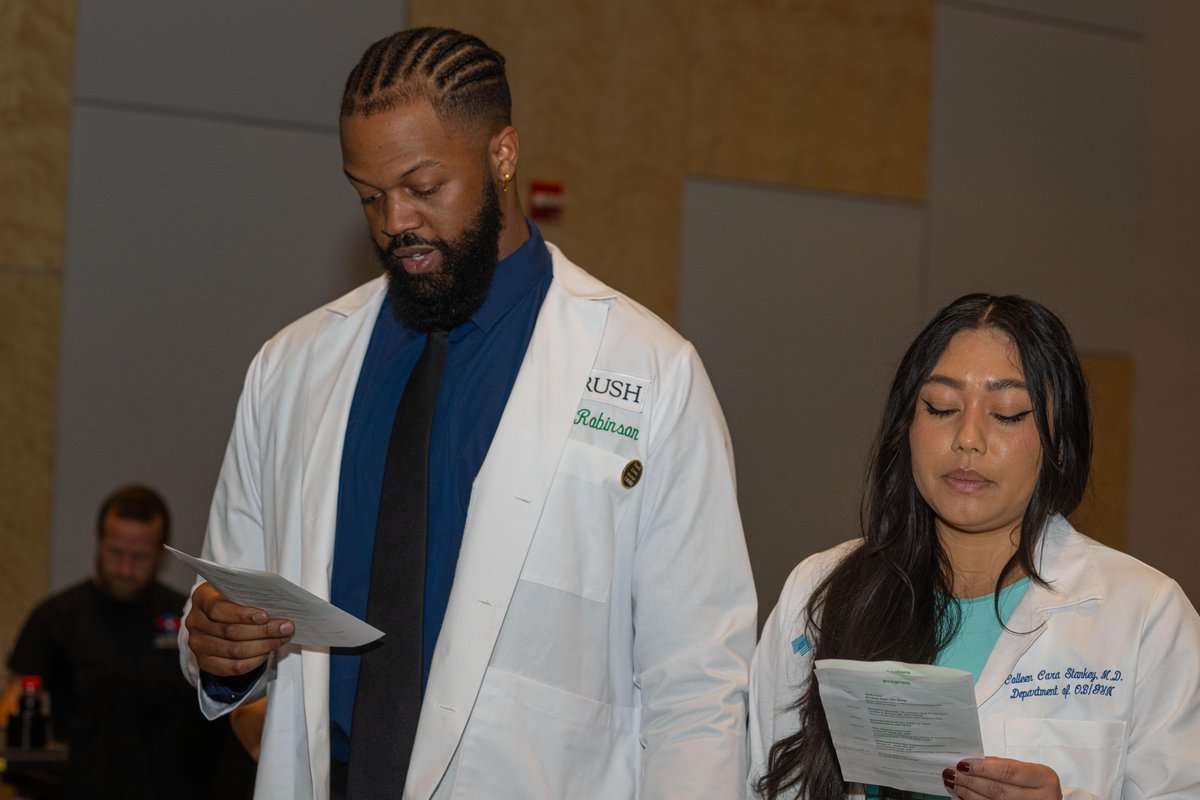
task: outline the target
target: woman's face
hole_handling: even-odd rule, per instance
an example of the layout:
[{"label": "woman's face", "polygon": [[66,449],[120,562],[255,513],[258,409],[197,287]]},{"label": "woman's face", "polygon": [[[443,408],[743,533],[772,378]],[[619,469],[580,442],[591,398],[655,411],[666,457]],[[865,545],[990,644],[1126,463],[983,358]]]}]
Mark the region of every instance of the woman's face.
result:
[{"label": "woman's face", "polygon": [[920,389],[909,436],[913,474],[919,492],[934,512],[939,536],[953,532],[1006,535],[1018,526],[1031,497],[1039,473],[1042,449],[1017,351],[1010,338],[999,330],[966,330],[955,335]]}]

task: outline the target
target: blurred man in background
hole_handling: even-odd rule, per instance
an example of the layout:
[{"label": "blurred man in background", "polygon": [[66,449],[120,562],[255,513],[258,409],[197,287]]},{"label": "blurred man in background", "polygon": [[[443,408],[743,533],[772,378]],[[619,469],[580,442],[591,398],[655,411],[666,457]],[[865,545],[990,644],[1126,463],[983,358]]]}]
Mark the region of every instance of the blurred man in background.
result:
[{"label": "blurred man in background", "polygon": [[[212,796],[209,779],[180,778],[201,753],[210,765],[239,757],[245,765],[241,770],[210,770],[242,787],[241,793],[249,795],[252,767],[247,756],[230,751],[231,738],[226,724],[209,725],[196,710],[193,692],[179,674],[177,636],[184,596],[156,580],[162,548],[170,533],[170,513],[162,497],[149,487],[132,485],[118,489],[103,502],[98,515],[96,568],[93,576],[43,601],[30,615],[8,660],[9,684],[3,703],[5,713],[16,705],[22,676],[39,675],[51,700],[53,738],[71,747],[64,788],[66,797],[195,798]],[[232,797],[240,794],[235,787],[228,787]]]}]

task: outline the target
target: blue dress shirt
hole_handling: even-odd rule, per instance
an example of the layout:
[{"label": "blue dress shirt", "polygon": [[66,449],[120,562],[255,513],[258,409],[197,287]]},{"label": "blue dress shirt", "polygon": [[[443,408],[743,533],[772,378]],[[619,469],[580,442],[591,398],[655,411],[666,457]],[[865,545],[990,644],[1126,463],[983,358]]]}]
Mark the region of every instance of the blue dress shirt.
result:
[{"label": "blue dress shirt", "polygon": [[[498,265],[485,302],[468,320],[452,330],[431,433],[429,461],[427,552],[423,616],[423,686],[427,683],[432,657],[448,602],[465,525],[472,484],[486,456],[530,340],[538,313],[552,278],[551,257],[538,230],[530,223],[530,238]],[[340,473],[335,545],[331,582],[331,602],[360,618],[365,618],[371,570],[372,553],[388,444],[393,418],[408,379],[424,347],[426,336],[399,323],[386,300],[380,311],[365,356],[349,414]],[[349,761],[349,738],[360,656],[336,651],[331,656],[330,691],[331,755],[340,761]]]}]

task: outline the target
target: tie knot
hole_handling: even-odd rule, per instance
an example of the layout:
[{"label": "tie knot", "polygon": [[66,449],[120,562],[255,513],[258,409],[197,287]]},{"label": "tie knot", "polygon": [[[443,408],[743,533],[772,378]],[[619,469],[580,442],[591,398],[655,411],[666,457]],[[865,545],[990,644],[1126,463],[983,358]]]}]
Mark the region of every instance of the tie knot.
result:
[{"label": "tie knot", "polygon": [[449,330],[434,330],[428,332],[427,339],[423,351],[423,355],[431,355],[433,358],[441,360],[448,350]]}]

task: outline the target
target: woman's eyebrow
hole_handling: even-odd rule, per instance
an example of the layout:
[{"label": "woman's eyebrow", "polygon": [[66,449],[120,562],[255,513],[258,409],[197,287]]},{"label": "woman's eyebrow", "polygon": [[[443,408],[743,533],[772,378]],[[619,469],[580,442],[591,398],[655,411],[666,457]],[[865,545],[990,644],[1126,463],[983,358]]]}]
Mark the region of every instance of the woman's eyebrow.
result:
[{"label": "woman's eyebrow", "polygon": [[[989,379],[985,384],[986,390],[992,392],[1010,389],[1028,389],[1027,385],[1023,380],[1015,378],[1005,378],[1001,379]],[[961,381],[952,377],[936,373],[931,375],[926,379],[925,384],[933,383],[947,386],[957,390],[965,389],[965,384]]]},{"label": "woman's eyebrow", "polygon": [[965,387],[964,383],[957,379],[944,375],[935,373],[930,375],[926,380],[925,384],[933,383],[947,386],[954,389],[961,390]]},{"label": "woman's eyebrow", "polygon": [[1028,389],[1027,385],[1022,379],[1009,378],[1004,379],[996,379],[988,380],[985,385],[988,391],[1000,391],[1008,389]]}]

